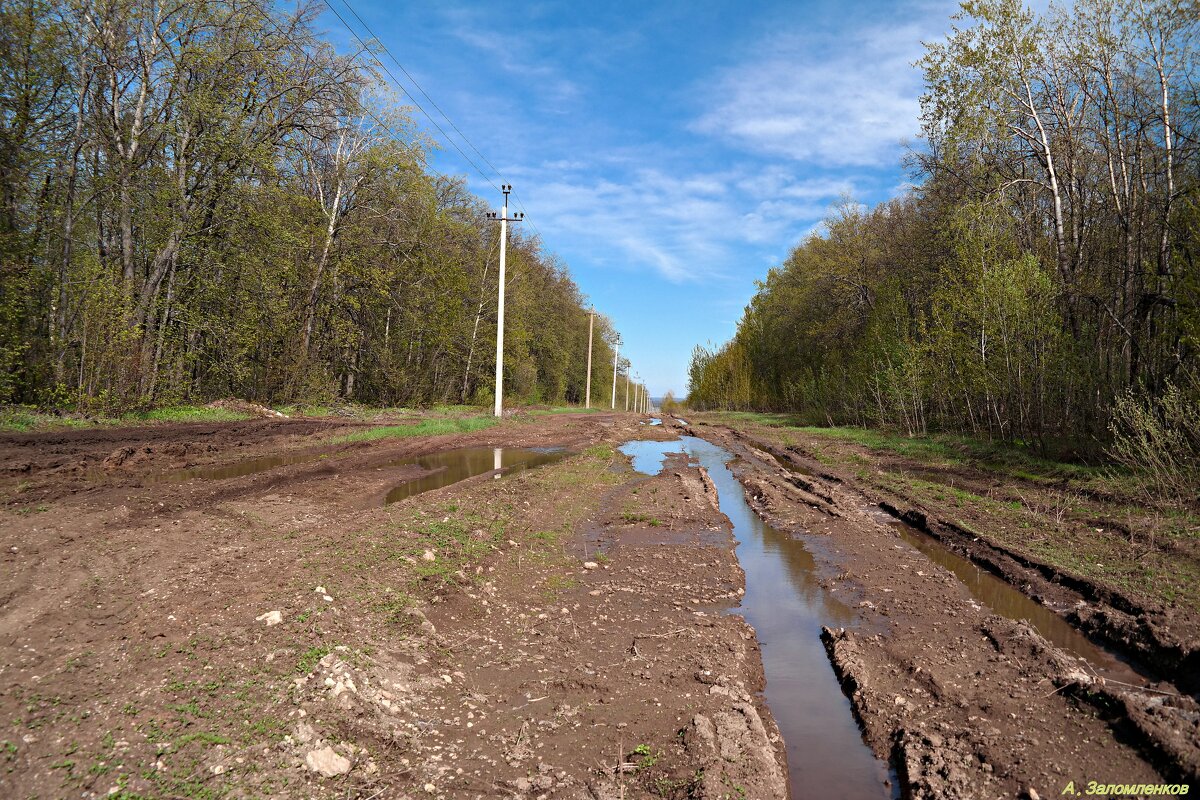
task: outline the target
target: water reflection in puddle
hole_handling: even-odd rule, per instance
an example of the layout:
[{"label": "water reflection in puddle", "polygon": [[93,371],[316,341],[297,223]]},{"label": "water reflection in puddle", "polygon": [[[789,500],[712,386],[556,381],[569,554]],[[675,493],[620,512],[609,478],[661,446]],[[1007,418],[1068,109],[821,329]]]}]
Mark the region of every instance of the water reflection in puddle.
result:
[{"label": "water reflection in puddle", "polygon": [[200,466],[146,476],[141,480],[146,484],[173,483],[187,481],[192,479],[217,480],[246,476],[283,466],[288,466],[317,460],[326,457],[326,453],[315,453],[309,452],[280,454],[247,459],[230,464],[214,466]]},{"label": "water reflection in puddle", "polygon": [[569,454],[564,448],[510,448],[476,447],[453,450],[398,460],[388,463],[387,467],[416,465],[432,472],[396,486],[385,497],[384,504],[390,504],[426,491],[441,488],[465,479],[490,472],[496,472],[495,477],[559,461]]},{"label": "water reflection in puddle", "polygon": [[853,622],[855,614],[821,587],[813,558],[802,542],[771,528],[746,504],[742,487],[725,464],[733,457],[728,451],[699,438],[686,436],[675,442],[633,441],[619,448],[632,458],[635,471],[657,475],[668,452],[685,452],[708,471],[718,491],[720,508],[732,522],[739,561],[746,575],[746,593],[736,613],[742,614],[758,633],[766,679],[765,698],[785,739],[793,796],[855,800],[897,797],[898,788],[894,778],[888,788],[889,768],[866,747],[847,698],[843,694],[819,637],[822,625],[843,626]]}]

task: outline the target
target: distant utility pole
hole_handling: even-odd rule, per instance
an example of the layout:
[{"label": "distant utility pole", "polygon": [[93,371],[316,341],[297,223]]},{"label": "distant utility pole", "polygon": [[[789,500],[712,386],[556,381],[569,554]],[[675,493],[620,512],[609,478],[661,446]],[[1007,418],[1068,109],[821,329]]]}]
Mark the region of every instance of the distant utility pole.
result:
[{"label": "distant utility pole", "polygon": [[615,402],[617,381],[618,359],[621,340],[619,335],[617,335],[614,348],[614,354],[613,371],[614,369],[612,388],[612,393],[610,409],[615,411]]},{"label": "distant utility pole", "polygon": [[626,377],[625,398],[625,410],[627,413],[630,409],[630,398],[629,394],[630,390],[630,371],[631,370],[627,369]]},{"label": "distant utility pole", "polygon": [[593,306],[589,313],[589,332],[587,362],[587,368],[585,398],[585,409],[590,407],[590,393],[592,366],[592,348],[595,311]]},{"label": "distant utility pole", "polygon": [[497,332],[496,345],[496,363],[494,416],[502,418],[503,378],[503,349],[505,306],[505,282],[507,222],[522,222],[525,213],[519,213],[513,218],[508,218],[508,196],[512,189],[510,184],[502,184],[501,189],[504,196],[503,210],[498,218],[494,211],[487,214],[493,221],[497,220],[501,223],[500,243]]}]

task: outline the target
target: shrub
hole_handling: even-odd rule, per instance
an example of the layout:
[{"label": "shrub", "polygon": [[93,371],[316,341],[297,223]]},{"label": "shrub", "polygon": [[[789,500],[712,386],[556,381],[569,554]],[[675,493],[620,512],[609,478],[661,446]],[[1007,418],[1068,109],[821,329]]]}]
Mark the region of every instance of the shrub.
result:
[{"label": "shrub", "polygon": [[1176,385],[1169,382],[1161,396],[1137,395],[1131,390],[1116,401],[1110,426],[1114,441],[1107,452],[1112,458],[1135,473],[1143,491],[1151,500],[1187,505],[1195,504],[1200,498],[1200,401]]}]

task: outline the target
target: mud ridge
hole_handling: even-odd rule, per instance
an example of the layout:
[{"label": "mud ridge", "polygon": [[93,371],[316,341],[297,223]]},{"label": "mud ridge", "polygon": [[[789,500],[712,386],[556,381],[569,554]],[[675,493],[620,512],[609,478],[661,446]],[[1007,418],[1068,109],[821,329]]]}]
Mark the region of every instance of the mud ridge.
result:
[{"label": "mud ridge", "polygon": [[[946,519],[930,515],[927,509],[916,505],[904,508],[871,487],[851,483],[856,491],[897,519],[933,537],[943,545],[1017,588],[1032,599],[1056,613],[1094,641],[1150,668],[1184,692],[1193,695],[1200,693],[1200,641],[1182,639],[1171,630],[1171,614],[1168,609],[1149,607],[1132,600],[1114,588],[1016,553]],[[789,463],[795,463],[795,457],[810,460],[801,448],[794,446],[781,449],[731,429],[726,429],[736,438]],[[840,477],[815,469],[812,473],[820,479],[847,485]]]},{"label": "mud ridge", "polygon": [[[711,426],[711,434],[746,461],[736,473],[753,508],[778,528],[830,539],[829,559],[842,569],[830,583],[859,599],[866,628],[882,621],[881,635],[826,628],[821,637],[836,674],[875,753],[890,759],[907,798],[995,796],[1000,784],[1018,779],[1025,797],[1035,784],[1044,797],[1058,769],[1032,766],[1029,761],[1071,757],[1067,752],[1048,752],[1040,739],[1056,739],[1050,728],[1096,742],[1098,724],[1108,742],[1095,764],[1119,774],[1134,774],[1135,760],[1169,781],[1195,781],[1200,752],[1200,705],[1168,685],[1130,691],[1087,672],[1087,664],[1058,649],[1028,624],[998,616],[972,598],[965,613],[955,601],[908,585],[908,575],[962,592],[957,578],[921,557],[918,570],[885,526],[859,510],[864,498],[879,502],[875,493],[851,483],[832,485],[809,473],[799,482],[780,470],[778,449],[720,426]],[[930,519],[920,510],[905,512],[890,503],[886,510],[999,577],[1078,627],[1070,615],[1091,610],[1072,586],[1050,580],[1020,559],[953,524]],[[1189,669],[1194,649],[1164,660],[1178,678]],[[1151,644],[1164,651],[1177,641],[1166,631],[1152,631]],[[1110,751],[1116,743],[1125,748],[1127,765],[1118,769]],[[1072,748],[1080,767],[1089,757],[1090,743]],[[1109,590],[1084,587],[1094,602],[1103,604]],[[1144,615],[1137,623],[1153,626],[1153,611],[1126,604]],[[1111,619],[1125,612],[1102,606]],[[971,644],[981,635],[986,645]]]},{"label": "mud ridge", "polygon": [[[1054,567],[1020,555],[990,542],[945,519],[932,519],[920,509],[902,509],[887,500],[880,500],[878,505],[891,516],[931,536],[948,548],[1016,587],[1042,605],[1057,613],[1096,642],[1109,647],[1149,667],[1187,693],[1200,692],[1200,643],[1180,641],[1161,620],[1169,615],[1165,610],[1146,609],[1111,589]],[[1078,596],[1074,604],[1063,610],[1064,588]]]}]

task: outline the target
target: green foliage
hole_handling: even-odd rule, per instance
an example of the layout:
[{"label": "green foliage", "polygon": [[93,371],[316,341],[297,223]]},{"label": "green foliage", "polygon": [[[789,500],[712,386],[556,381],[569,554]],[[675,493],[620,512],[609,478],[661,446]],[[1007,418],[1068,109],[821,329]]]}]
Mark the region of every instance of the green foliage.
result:
[{"label": "green foliage", "polygon": [[1114,459],[1135,472],[1140,478],[1139,483],[1143,493],[1152,500],[1186,505],[1200,503],[1200,397],[1190,396],[1171,382],[1160,396],[1140,395],[1130,391],[1118,399],[1114,408],[1112,426],[1113,440],[1108,452]]},{"label": "green foliage", "polygon": [[[911,155],[919,185],[910,194],[868,210],[847,200],[759,284],[732,340],[719,347],[696,347],[690,367],[688,405],[697,409],[781,411],[811,425],[877,426],[919,435],[934,430],[966,433],[1050,452],[1100,453],[1112,436],[1122,437],[1118,459],[1147,476],[1177,467],[1151,463],[1150,441],[1171,449],[1172,464],[1190,463],[1189,446],[1163,420],[1189,417],[1170,387],[1196,401],[1200,326],[1200,110],[1187,77],[1200,68],[1200,55],[1188,45],[1200,31],[1200,20],[1189,3],[1085,0],[1036,14],[1016,0],[966,0],[947,39],[927,45],[922,111],[927,150]],[[1190,479],[1167,479],[1177,496]]]},{"label": "green foliage", "polygon": [[[346,401],[412,407],[469,402],[491,405],[496,327],[498,230],[461,178],[445,178],[426,168],[427,145],[405,113],[379,100],[370,71],[339,55],[316,35],[318,5],[291,11],[264,3],[184,3],[169,14],[149,15],[143,5],[122,3],[105,8],[103,26],[85,22],[74,4],[33,0],[0,7],[0,187],[0,402],[118,416],[149,407],[185,405],[233,395],[265,403],[329,405]],[[588,320],[584,300],[565,267],[533,237],[515,230],[508,241],[506,394],[515,401],[559,403],[583,400]],[[593,380],[600,387],[612,377],[612,325],[598,317]],[[96,91],[96,64],[103,64],[107,92]],[[137,125],[131,109],[145,107]]]}]

